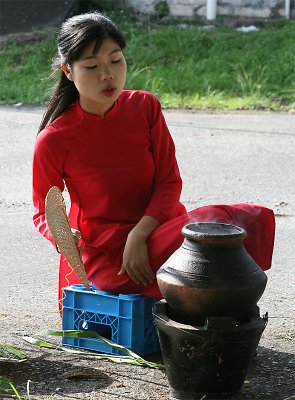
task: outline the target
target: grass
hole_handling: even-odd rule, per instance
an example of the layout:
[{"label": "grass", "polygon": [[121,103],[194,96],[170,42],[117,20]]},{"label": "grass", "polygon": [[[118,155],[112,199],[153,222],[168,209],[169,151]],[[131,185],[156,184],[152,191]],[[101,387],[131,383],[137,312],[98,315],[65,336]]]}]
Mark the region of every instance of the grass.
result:
[{"label": "grass", "polygon": [[[112,17],[126,34],[128,44],[125,53],[129,69],[126,87],[132,89],[144,89],[156,94],[164,107],[181,108],[245,109],[263,109],[286,110],[295,107],[295,23],[291,21],[280,21],[267,25],[258,31],[243,33],[233,28],[218,26],[210,30],[201,29],[201,24],[191,23],[184,29],[180,28],[175,21],[157,25],[149,19],[144,24],[129,18],[127,13],[112,14]],[[55,40],[53,35],[43,34],[36,43],[20,44],[10,44],[0,50],[0,78],[1,84],[0,103],[42,104],[49,99],[48,88],[52,83],[52,78],[48,79],[51,69],[51,61],[55,54]]]},{"label": "grass", "polygon": [[21,45],[19,43],[10,45],[0,51],[0,77],[1,83],[0,102],[9,104],[14,103],[41,104],[48,99],[47,89],[49,84],[48,76],[51,70],[51,61],[54,54],[55,40],[53,36],[47,35],[42,35],[42,38],[37,43]]},{"label": "grass", "polygon": [[185,30],[181,30],[174,26],[166,26],[150,32],[144,38],[137,34],[131,37],[129,49],[128,49],[130,72],[128,84],[132,87],[138,87],[153,91],[158,95],[164,106],[171,107],[212,108],[278,108],[291,106],[295,98],[295,46],[292,40],[295,33],[295,24],[291,23],[276,28],[272,27],[258,32],[241,33],[233,29],[218,28],[213,31],[203,31],[194,27]]},{"label": "grass", "polygon": [[[5,376],[0,376],[0,399],[9,397],[7,396],[22,400],[22,398],[11,379]],[[18,349],[10,345],[0,344],[0,362],[6,359],[15,361],[20,360],[24,360],[26,357],[26,355]],[[30,399],[29,388],[30,381],[28,381],[27,386],[27,390],[28,400]]]}]

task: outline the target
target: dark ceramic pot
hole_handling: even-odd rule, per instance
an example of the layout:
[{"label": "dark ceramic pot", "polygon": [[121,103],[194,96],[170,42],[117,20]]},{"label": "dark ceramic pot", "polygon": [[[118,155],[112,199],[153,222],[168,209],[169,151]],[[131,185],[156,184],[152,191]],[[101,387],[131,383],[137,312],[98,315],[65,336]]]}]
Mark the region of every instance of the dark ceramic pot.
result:
[{"label": "dark ceramic pot", "polygon": [[197,323],[206,316],[226,316],[240,317],[253,308],[261,297],[266,287],[267,277],[263,270],[259,267],[245,249],[242,241],[246,236],[245,230],[235,225],[209,222],[201,223],[193,223],[183,226],[182,233],[185,237],[182,245],[163,265],[157,273],[157,279],[160,290],[170,307],[173,319],[180,322],[192,324]]}]

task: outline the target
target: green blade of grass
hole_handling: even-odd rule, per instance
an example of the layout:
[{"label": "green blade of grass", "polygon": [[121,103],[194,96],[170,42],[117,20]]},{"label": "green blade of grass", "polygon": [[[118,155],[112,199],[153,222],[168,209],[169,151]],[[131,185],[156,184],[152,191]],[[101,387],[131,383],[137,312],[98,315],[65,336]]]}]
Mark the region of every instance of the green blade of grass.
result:
[{"label": "green blade of grass", "polygon": [[4,376],[0,376],[0,394],[1,396],[1,392],[8,393],[9,393],[13,392],[17,399],[21,400],[21,396],[20,396],[11,379],[8,378]]},{"label": "green blade of grass", "polygon": [[40,347],[42,347],[54,349],[58,349],[58,346],[52,344],[44,341],[44,340],[39,339],[31,337],[26,336],[22,338],[30,344],[36,345]]},{"label": "green blade of grass", "polygon": [[2,357],[10,359],[15,357],[19,359],[25,359],[26,357],[26,355],[20,351],[20,350],[10,345],[0,344],[0,357]]},{"label": "green blade of grass", "polygon": [[56,331],[50,330],[46,333],[53,336],[62,336],[76,338],[94,338],[98,339],[112,347],[117,349],[123,352],[133,359],[137,361],[138,364],[145,366],[149,366],[153,365],[153,369],[158,367],[156,366],[161,364],[147,362],[147,361],[131,350],[108,339],[100,335],[96,332],[92,331],[74,330],[68,330]]},{"label": "green blade of grass", "polygon": [[95,332],[75,331],[55,331],[49,330],[48,334],[52,336],[63,336],[72,337],[79,338],[77,337],[91,338],[95,338],[100,339],[109,344],[115,347],[125,351],[128,355],[116,355],[101,353],[94,353],[83,351],[76,350],[65,347],[54,345],[50,343],[43,340],[31,337],[23,337],[24,340],[32,344],[40,347],[44,347],[53,349],[61,351],[67,353],[86,357],[87,358],[106,359],[118,363],[125,363],[145,367],[163,369],[164,365],[147,361],[135,353],[128,349],[123,346],[117,344],[99,335]]},{"label": "green blade of grass", "polygon": [[10,386],[12,390],[17,398],[17,399],[22,400],[20,395],[19,394],[17,390],[12,382],[10,382]]},{"label": "green blade of grass", "polygon": [[146,363],[146,361],[141,357],[129,349],[110,340],[104,337],[93,331],[74,330],[70,330],[56,331],[49,330],[47,333],[52,336],[58,336],[76,338],[93,338],[98,339],[112,347],[117,349],[130,356],[140,362]]}]

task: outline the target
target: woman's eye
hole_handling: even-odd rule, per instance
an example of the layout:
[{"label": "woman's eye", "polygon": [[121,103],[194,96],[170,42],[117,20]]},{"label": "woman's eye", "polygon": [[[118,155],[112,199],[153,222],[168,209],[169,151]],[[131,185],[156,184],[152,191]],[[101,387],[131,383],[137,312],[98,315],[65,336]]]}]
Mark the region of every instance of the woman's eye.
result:
[{"label": "woman's eye", "polygon": [[116,64],[120,62],[122,60],[120,59],[112,61],[112,64]]},{"label": "woman's eye", "polygon": [[91,70],[96,68],[98,66],[96,65],[92,66],[85,66],[85,68]]}]

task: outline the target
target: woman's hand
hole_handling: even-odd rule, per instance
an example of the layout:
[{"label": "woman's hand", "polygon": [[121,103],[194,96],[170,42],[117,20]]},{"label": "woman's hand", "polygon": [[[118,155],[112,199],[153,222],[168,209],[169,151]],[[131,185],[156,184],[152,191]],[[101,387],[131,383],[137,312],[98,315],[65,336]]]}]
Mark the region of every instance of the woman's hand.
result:
[{"label": "woman's hand", "polygon": [[72,233],[76,242],[77,245],[79,241],[82,237],[81,232],[79,230],[72,228],[71,229]]},{"label": "woman's hand", "polygon": [[129,235],[127,240],[123,254],[123,261],[121,269],[118,274],[120,275],[126,272],[136,284],[141,284],[146,285],[150,283],[155,279],[155,275],[149,264],[149,259],[148,250],[145,238],[139,236],[133,235]]},{"label": "woman's hand", "polygon": [[155,278],[155,274],[150,265],[149,261],[149,257],[147,244],[147,240],[152,231],[160,225],[159,221],[150,216],[144,216],[133,229],[129,234],[124,248],[122,265],[118,275],[121,275],[127,272],[133,281],[137,284],[149,285]]},{"label": "woman's hand", "polygon": [[82,239],[82,235],[80,231],[76,229],[72,228],[71,229],[72,233],[75,240],[76,244],[78,248],[79,253],[81,261],[82,261],[82,252],[83,248],[78,246],[80,239]]}]

